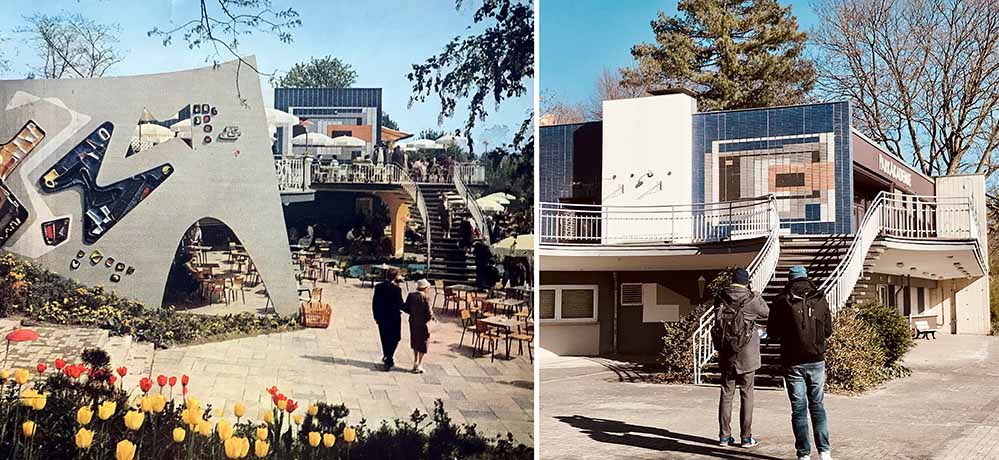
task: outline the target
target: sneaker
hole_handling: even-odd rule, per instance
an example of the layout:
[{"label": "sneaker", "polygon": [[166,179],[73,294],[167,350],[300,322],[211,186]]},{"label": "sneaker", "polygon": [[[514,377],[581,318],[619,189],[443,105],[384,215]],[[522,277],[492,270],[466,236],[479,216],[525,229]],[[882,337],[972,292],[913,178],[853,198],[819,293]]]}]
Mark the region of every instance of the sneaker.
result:
[{"label": "sneaker", "polygon": [[418,374],[422,374],[425,372],[423,368],[422,369],[422,365],[421,367],[417,367],[414,372]]},{"label": "sneaker", "polygon": [[826,451],[828,452],[820,452],[819,455],[819,459],[822,460],[832,460],[831,452]]},{"label": "sneaker", "polygon": [[754,438],[743,438],[742,441],[741,447],[744,448],[753,448],[758,446],[759,444],[758,440]]},{"label": "sneaker", "polygon": [[727,447],[734,443],[735,439],[731,437],[727,437],[729,438],[724,438],[720,439],[719,444],[719,446],[723,447]]}]

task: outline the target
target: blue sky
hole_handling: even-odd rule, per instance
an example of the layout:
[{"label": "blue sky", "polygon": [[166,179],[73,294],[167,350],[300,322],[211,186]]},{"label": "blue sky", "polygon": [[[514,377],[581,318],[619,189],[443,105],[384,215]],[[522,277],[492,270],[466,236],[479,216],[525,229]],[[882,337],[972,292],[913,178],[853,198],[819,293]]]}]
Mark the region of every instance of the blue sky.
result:
[{"label": "blue sky", "polygon": [[[460,11],[455,10],[453,0],[387,0],[367,1],[345,0],[273,0],[273,9],[284,9],[292,5],[302,16],[303,26],[293,31],[295,42],[288,46],[269,35],[258,34],[243,40],[240,52],[255,55],[262,71],[287,71],[294,63],[331,54],[351,64],[358,74],[357,87],[383,87],[383,106],[404,131],[416,134],[427,128],[442,129],[437,126],[438,103],[433,100],[407,108],[411,87],[405,76],[411,66],[438,52],[449,39],[465,33],[473,11],[467,7]],[[153,26],[168,27],[173,20],[181,22],[197,17],[199,1],[193,0],[61,0],[40,2],[36,0],[5,0],[5,11],[14,12],[0,29],[0,34],[14,39],[4,44],[12,69],[1,76],[8,79],[23,78],[37,59],[32,49],[23,47],[23,37],[12,32],[23,24],[22,16],[38,13],[78,12],[105,23],[118,23],[122,28],[121,47],[127,51],[125,60],[111,69],[108,76],[156,73],[204,66],[208,50],[192,50],[176,35],[171,47],[162,47],[161,40],[146,35]],[[491,116],[476,128],[477,141],[483,139],[483,131],[494,126],[509,126],[505,139],[491,139],[491,143],[509,141],[525,115],[533,106],[533,92],[523,97],[506,101],[497,112],[489,105]],[[444,121],[443,128],[450,130],[462,127],[467,113],[459,107],[455,117]],[[265,77],[261,82],[265,103],[270,106],[274,93]],[[490,134],[499,138],[504,129],[493,129]]]},{"label": "blue sky", "polygon": [[[635,44],[655,40],[650,25],[660,10],[671,16],[676,14],[677,0],[629,0],[617,1],[595,0],[539,0],[539,85],[542,95],[567,103],[588,102],[595,89],[595,80],[605,66],[612,70],[633,65],[630,49]],[[801,29],[808,30],[816,21],[815,15],[807,1],[788,1],[781,2],[792,5],[792,12],[797,16]]]}]

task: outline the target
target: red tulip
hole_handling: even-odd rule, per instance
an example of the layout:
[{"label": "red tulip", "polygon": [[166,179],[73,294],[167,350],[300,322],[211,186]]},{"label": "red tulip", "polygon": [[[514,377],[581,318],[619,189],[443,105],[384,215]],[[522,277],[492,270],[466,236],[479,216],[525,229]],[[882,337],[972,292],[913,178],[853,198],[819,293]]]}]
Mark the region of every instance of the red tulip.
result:
[{"label": "red tulip", "polygon": [[169,385],[170,386],[172,387],[176,385],[177,381],[177,377],[173,376],[171,376],[168,381]]},{"label": "red tulip", "polygon": [[187,386],[189,383],[189,376],[185,374],[186,375],[182,375],[181,380],[181,382],[183,386]]},{"label": "red tulip", "polygon": [[56,358],[54,362],[55,366],[57,370],[61,370],[67,365],[66,361],[60,358]]},{"label": "red tulip", "polygon": [[293,412],[297,409],[298,405],[294,400],[290,399],[288,399],[286,409],[288,413],[292,413]]},{"label": "red tulip", "polygon": [[148,393],[150,389],[151,389],[153,384],[151,380],[148,378],[144,377],[140,380],[139,384],[140,388],[143,392],[144,393]]},{"label": "red tulip", "polygon": [[276,386],[272,386],[271,388],[267,390],[268,393],[272,395],[272,397],[276,395],[278,392],[278,390]]},{"label": "red tulip", "polygon": [[120,377],[125,377],[127,373],[127,368],[124,366],[120,367],[119,366],[116,370]]},{"label": "red tulip", "polygon": [[114,375],[112,374],[108,376],[108,381],[109,385],[113,386],[115,383],[117,379],[118,378]]},{"label": "red tulip", "polygon": [[39,374],[44,373],[47,368],[47,365],[44,363],[38,363],[36,368]]},{"label": "red tulip", "polygon": [[166,386],[168,380],[166,376],[161,374],[157,376],[157,384],[161,387]]}]

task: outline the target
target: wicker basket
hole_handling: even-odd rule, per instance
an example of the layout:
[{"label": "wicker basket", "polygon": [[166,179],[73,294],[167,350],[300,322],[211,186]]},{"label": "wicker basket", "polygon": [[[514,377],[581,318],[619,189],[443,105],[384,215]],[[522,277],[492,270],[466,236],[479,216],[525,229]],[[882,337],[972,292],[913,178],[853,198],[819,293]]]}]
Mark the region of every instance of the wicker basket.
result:
[{"label": "wicker basket", "polygon": [[331,304],[315,302],[308,302],[303,304],[300,310],[300,314],[302,319],[303,325],[310,328],[328,328],[331,322],[332,310]]}]

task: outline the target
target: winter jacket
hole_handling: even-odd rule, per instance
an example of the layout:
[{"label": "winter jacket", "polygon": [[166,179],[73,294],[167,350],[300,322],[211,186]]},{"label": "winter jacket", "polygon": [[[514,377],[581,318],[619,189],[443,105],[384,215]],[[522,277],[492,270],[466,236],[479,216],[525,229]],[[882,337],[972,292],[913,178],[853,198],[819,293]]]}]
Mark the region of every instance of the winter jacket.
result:
[{"label": "winter jacket", "polygon": [[[742,305],[743,317],[747,320],[759,321],[768,319],[769,309],[762,297],[751,292],[748,288],[738,285],[730,285],[723,289],[716,299],[716,305],[723,304],[736,309],[746,296],[755,295],[753,299],[747,301]],[[736,374],[742,374],[755,371],[761,367],[760,346],[760,336],[755,330],[749,342],[733,356],[722,353],[719,361],[722,366],[728,368],[734,367]]]},{"label": "winter jacket", "polygon": [[775,299],[771,310],[772,314],[768,326],[768,333],[771,338],[779,341],[781,345],[781,361],[784,366],[791,366],[824,361],[824,355],[826,347],[826,340],[832,333],[832,320],[830,311],[824,295],[817,289],[812,281],[806,278],[800,278],[789,282],[782,293]]}]

